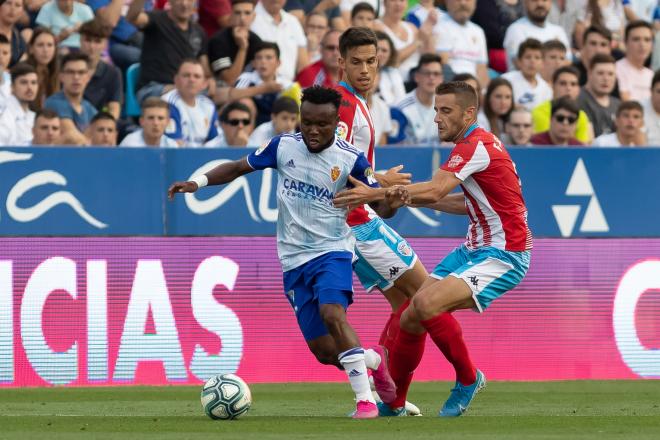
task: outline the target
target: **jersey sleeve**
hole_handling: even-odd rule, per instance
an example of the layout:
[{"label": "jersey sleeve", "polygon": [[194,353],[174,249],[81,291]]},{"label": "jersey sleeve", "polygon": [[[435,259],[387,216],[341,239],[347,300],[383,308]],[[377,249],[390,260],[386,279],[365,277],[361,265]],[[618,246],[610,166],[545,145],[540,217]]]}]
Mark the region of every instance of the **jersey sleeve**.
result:
[{"label": "jersey sleeve", "polygon": [[281,136],[275,136],[269,141],[267,145],[261,147],[257,150],[247,156],[247,163],[255,170],[262,170],[266,168],[273,168],[277,169],[277,153],[281,139]]},{"label": "jersey sleeve", "polygon": [[[375,177],[374,172],[370,164],[364,154],[360,153],[357,158],[351,171],[350,175],[356,179],[371,187],[376,188],[380,187],[380,186]],[[353,187],[350,183],[346,186]]]},{"label": "jersey sleeve", "polygon": [[183,137],[181,119],[181,115],[176,106],[169,104],[170,114],[170,120],[166,128],[165,135],[170,138],[175,140],[182,139]]},{"label": "jersey sleeve", "polygon": [[473,174],[485,170],[490,163],[490,157],[485,147],[481,141],[474,142],[463,142],[457,145],[451,152],[447,161],[442,165],[441,169],[451,172],[459,179],[463,181]]}]

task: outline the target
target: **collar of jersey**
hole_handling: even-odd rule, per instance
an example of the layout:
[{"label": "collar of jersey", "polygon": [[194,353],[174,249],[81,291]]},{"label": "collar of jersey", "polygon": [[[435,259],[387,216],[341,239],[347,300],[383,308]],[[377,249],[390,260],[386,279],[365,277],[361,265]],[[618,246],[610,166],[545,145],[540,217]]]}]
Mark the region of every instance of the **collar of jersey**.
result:
[{"label": "collar of jersey", "polygon": [[464,135],[463,139],[467,138],[477,127],[478,129],[478,123],[475,122],[470,126]]},{"label": "collar of jersey", "polygon": [[354,95],[361,99],[361,100],[366,101],[366,99],[360,94],[350,85],[344,81],[340,81],[339,84],[339,85],[343,87],[353,94]]}]

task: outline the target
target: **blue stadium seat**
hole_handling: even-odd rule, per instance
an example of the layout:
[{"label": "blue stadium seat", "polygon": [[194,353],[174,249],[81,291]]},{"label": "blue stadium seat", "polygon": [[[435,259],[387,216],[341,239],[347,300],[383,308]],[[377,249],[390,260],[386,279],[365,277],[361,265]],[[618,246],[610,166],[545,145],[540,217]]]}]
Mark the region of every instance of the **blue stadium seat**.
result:
[{"label": "blue stadium seat", "polygon": [[500,76],[500,73],[495,70],[491,68],[488,68],[488,74],[490,79],[492,79],[496,78]]},{"label": "blue stadium seat", "polygon": [[125,109],[124,110],[125,116],[131,117],[140,116],[141,111],[140,104],[137,100],[136,95],[136,89],[140,71],[140,64],[136,63],[128,67],[126,74]]}]

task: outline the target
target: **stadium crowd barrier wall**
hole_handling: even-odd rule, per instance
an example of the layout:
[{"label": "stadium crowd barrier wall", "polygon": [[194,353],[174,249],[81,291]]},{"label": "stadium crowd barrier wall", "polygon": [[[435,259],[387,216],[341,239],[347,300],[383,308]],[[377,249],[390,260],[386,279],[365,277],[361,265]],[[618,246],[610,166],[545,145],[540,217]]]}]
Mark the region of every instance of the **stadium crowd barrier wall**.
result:
[{"label": "stadium crowd barrier wall", "polygon": [[[164,194],[170,181],[186,179],[223,161],[241,157],[246,150],[89,150],[0,148],[0,386],[167,384],[196,384],[219,371],[234,371],[249,382],[344,381],[345,373],[317,364],[301,337],[283,291],[274,238],[275,177],[273,172],[253,173],[224,188],[210,188],[169,203]],[[660,378],[660,204],[657,170],[660,149],[604,150],[576,149],[512,149],[529,209],[529,221],[536,238],[530,271],[520,286],[497,301],[483,316],[467,311],[457,312],[475,362],[493,380]],[[466,218],[409,209],[398,214],[391,222],[411,243],[428,269],[464,240]],[[348,314],[366,346],[375,343],[389,312],[380,294],[368,294],[356,283],[356,298]],[[404,163],[417,180],[428,179],[450,150],[426,148],[380,149],[378,170]],[[415,377],[420,380],[453,380],[453,372],[431,343]]]}]

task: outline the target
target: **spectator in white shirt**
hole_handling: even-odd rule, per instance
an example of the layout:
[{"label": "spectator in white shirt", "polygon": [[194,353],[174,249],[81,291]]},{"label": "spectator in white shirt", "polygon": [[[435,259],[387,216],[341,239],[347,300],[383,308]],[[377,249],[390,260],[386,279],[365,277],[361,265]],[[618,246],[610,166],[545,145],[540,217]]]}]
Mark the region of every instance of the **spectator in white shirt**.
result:
[{"label": "spectator in white shirt", "polygon": [[165,135],[165,131],[170,121],[169,106],[166,102],[157,97],[148,97],[141,104],[142,114],[139,120],[140,125],[140,129],[126,136],[120,144],[121,147],[166,147],[175,148],[179,145],[173,140]]},{"label": "spectator in white shirt", "polygon": [[645,66],[645,63],[651,54],[653,47],[654,30],[651,24],[640,20],[631,22],[626,26],[625,35],[626,54],[624,58],[616,62],[616,69],[620,99],[623,101],[630,100],[642,101],[646,99],[650,96],[650,88],[653,75],[653,71]]},{"label": "spectator in white shirt", "polygon": [[47,109],[42,109],[37,112],[35,118],[32,130],[32,140],[31,145],[36,146],[51,146],[60,144],[61,136],[61,123],[60,118],[55,110]]},{"label": "spectator in white shirt", "polygon": [[485,95],[482,106],[477,119],[480,126],[499,137],[504,133],[504,123],[510,113],[514,109],[513,92],[513,88],[510,82],[501,76],[494,79],[490,82]]},{"label": "spectator in white shirt", "polygon": [[399,128],[399,136],[403,128],[403,144],[427,146],[437,145],[439,141],[436,125],[430,123],[435,117],[434,101],[436,87],[444,82],[441,58],[435,54],[425,54],[420,57],[418,65],[413,76],[417,87],[409,93],[397,106],[405,118],[402,122],[404,126]]},{"label": "spectator in white shirt", "polygon": [[520,70],[505,73],[501,76],[508,80],[513,87],[514,99],[515,103],[523,106],[531,111],[535,107],[547,100],[552,99],[553,95],[552,89],[543,79],[540,74],[542,63],[542,44],[538,40],[530,38],[522,43],[519,47],[517,62]]},{"label": "spectator in white shirt", "polygon": [[244,147],[248,145],[248,141],[252,130],[252,117],[250,108],[241,102],[234,101],[228,104],[223,108],[219,116],[221,129],[218,136],[205,144],[206,147]]},{"label": "spectator in white shirt", "polygon": [[643,132],[644,124],[644,111],[642,106],[636,101],[626,101],[621,104],[617,110],[615,123],[617,128],[615,132],[601,135],[594,140],[593,146],[600,147],[617,147],[640,146],[646,144],[646,137]]},{"label": "spectator in white shirt", "polygon": [[174,78],[174,89],[163,95],[162,99],[170,105],[170,123],[166,132],[167,136],[173,139],[183,146],[198,147],[217,136],[217,115],[215,105],[208,97],[202,94],[207,85],[203,67],[197,58],[189,58],[182,62]]},{"label": "spectator in white shirt", "polygon": [[38,84],[38,77],[34,67],[26,63],[18,63],[11,69],[11,87],[12,93],[8,99],[7,105],[0,115],[0,145],[19,146],[25,146],[29,145],[32,139],[32,130],[34,123],[35,113],[30,110],[29,105],[37,98]]},{"label": "spectator in white shirt", "polygon": [[91,146],[98,147],[98,146],[113,147],[117,146],[117,136],[118,136],[116,119],[114,117],[111,113],[105,111],[101,111],[92,118],[90,126],[90,134]]},{"label": "spectator in white shirt", "polygon": [[4,35],[0,33],[0,111],[6,106],[8,98],[11,94],[11,77],[7,69],[11,60],[11,44],[8,38]]},{"label": "spectator in white shirt", "polygon": [[405,97],[406,93],[403,79],[399,71],[396,67],[397,63],[397,52],[389,35],[381,31],[375,31],[378,42],[377,52],[379,73],[379,78],[377,86],[377,92],[386,104],[391,106],[395,105]]},{"label": "spectator in white shirt", "polygon": [[476,0],[446,0],[447,14],[442,15],[438,20],[434,28],[435,44],[436,50],[443,58],[443,63],[448,63],[455,73],[469,73],[476,76],[481,84],[486,87],[490,79],[487,71],[488,57],[487,46],[484,31],[477,25],[470,21],[476,9]]},{"label": "spectator in white shirt", "polygon": [[278,73],[288,80],[293,81],[297,73],[309,64],[309,59],[307,51],[307,41],[302,26],[296,17],[283,10],[285,0],[261,0],[256,7],[256,17],[250,28],[264,41],[276,43],[281,53],[281,59],[287,60],[278,68]]},{"label": "spectator in white shirt", "polygon": [[655,73],[652,82],[650,98],[642,102],[644,112],[645,126],[648,145],[660,147],[660,71]]},{"label": "spectator in white shirt", "polygon": [[289,97],[279,97],[274,103],[270,121],[259,125],[252,133],[248,139],[247,146],[262,146],[274,136],[285,133],[294,133],[298,122],[299,114],[299,110],[297,102]]},{"label": "spectator in white shirt", "polygon": [[[552,0],[524,0],[526,16],[519,19],[509,26],[505,34],[503,45],[507,53],[508,67],[510,69],[514,68],[516,58],[520,44],[529,38],[533,38],[543,42],[554,39],[560,40],[567,48],[571,47],[569,39],[563,28],[546,20],[552,4]],[[569,59],[572,57],[569,52]]]}]

